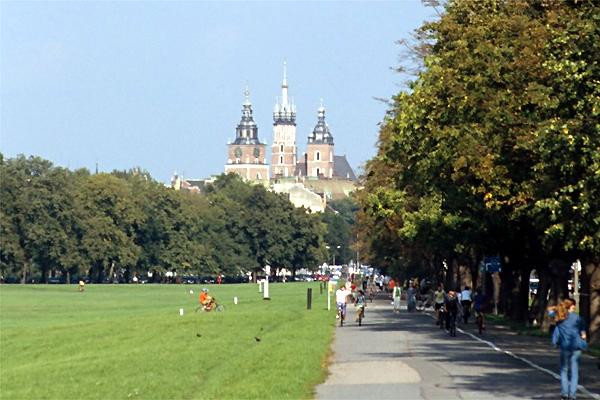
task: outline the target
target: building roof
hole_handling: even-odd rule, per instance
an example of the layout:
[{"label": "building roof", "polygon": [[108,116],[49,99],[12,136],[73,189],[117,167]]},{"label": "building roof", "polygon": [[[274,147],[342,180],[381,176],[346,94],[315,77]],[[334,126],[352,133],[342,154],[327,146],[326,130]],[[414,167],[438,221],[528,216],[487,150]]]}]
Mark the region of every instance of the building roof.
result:
[{"label": "building roof", "polygon": [[241,121],[236,128],[236,136],[234,144],[261,144],[261,143],[258,137],[258,128],[253,118],[252,106],[249,97],[249,91],[247,87],[245,91],[245,101],[243,105]]},{"label": "building roof", "polygon": [[334,177],[356,181],[357,179],[355,174],[347,160],[345,155],[339,156],[334,155],[334,164],[333,177]]},{"label": "building roof", "polygon": [[329,144],[333,145],[334,141],[328,126],[325,120],[325,109],[322,104],[318,110],[318,120],[313,132],[309,135],[308,139],[308,143]]}]

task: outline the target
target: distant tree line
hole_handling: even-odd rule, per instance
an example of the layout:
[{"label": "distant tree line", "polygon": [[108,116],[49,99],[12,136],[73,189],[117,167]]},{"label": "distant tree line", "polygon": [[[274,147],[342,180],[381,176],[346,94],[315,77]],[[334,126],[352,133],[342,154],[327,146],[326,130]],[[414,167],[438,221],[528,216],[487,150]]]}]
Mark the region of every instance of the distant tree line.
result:
[{"label": "distant tree line", "polygon": [[[491,285],[480,269],[485,256],[499,256],[502,264],[499,304],[502,312],[515,319],[544,321],[546,306],[569,295],[567,287],[572,262],[578,259],[582,262],[580,311],[589,321],[593,341],[600,341],[600,3],[595,1],[555,0],[448,0],[437,21],[427,23],[417,30],[413,41],[401,42],[409,50],[407,55],[420,64],[414,80],[393,98],[380,130],[377,156],[367,163],[363,188],[357,197],[361,208],[358,215],[359,244],[366,259],[399,275],[432,277],[452,289],[460,285]],[[529,303],[529,278],[534,269],[539,277],[539,289],[530,307]]]},{"label": "distant tree line", "polygon": [[314,270],[330,257],[324,238],[329,232],[321,214],[311,214],[302,208],[295,208],[285,196],[269,191],[262,186],[245,183],[236,175],[222,175],[201,194],[173,190],[152,179],[149,174],[138,169],[122,172],[92,174],[84,169],[72,171],[54,165],[49,161],[36,157],[20,156],[6,160],[0,153],[0,271],[5,280],[12,278],[27,283],[33,278],[46,283],[50,277],[60,276],[69,281],[75,277],[85,277],[95,282],[111,281],[115,275],[125,281],[151,273],[154,280],[160,281],[168,271],[183,275],[215,275],[219,273],[234,276],[250,272],[257,275],[268,263],[273,269],[284,268],[294,271],[299,268]]}]

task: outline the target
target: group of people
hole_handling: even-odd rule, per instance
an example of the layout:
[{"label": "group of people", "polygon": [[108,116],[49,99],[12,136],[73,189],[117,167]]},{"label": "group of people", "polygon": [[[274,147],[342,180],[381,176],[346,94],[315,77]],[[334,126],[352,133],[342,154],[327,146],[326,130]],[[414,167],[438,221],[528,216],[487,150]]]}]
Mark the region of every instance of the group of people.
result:
[{"label": "group of people", "polygon": [[443,287],[441,283],[433,294],[434,308],[436,315],[436,323],[439,324],[445,323],[446,328],[458,318],[467,325],[471,314],[471,307],[475,310],[476,315],[482,318],[482,329],[485,329],[483,318],[483,309],[485,301],[485,297],[481,290],[477,289],[474,295],[469,286],[465,286],[462,291],[444,291]]},{"label": "group of people", "polygon": [[357,287],[357,285],[348,281],[346,284],[337,289],[335,294],[337,311],[336,318],[340,318],[345,319],[346,316],[347,304],[354,304],[356,311],[356,321],[359,322],[363,319],[366,305],[366,301],[365,292],[362,287]]}]

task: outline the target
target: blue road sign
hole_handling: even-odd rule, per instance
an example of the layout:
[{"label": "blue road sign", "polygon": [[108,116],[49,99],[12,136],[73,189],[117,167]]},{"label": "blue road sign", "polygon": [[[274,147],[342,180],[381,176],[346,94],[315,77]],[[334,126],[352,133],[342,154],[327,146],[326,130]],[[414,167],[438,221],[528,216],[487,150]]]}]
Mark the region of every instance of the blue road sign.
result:
[{"label": "blue road sign", "polygon": [[501,271],[501,266],[500,257],[486,257],[484,258],[485,270],[488,272],[492,273]]}]

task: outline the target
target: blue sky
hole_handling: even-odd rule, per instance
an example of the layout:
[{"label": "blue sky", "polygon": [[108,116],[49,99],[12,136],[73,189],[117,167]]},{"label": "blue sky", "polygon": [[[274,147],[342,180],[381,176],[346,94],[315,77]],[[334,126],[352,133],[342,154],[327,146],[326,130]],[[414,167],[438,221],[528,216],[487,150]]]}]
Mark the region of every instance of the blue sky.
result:
[{"label": "blue sky", "polygon": [[20,154],[37,155],[71,169],[83,167],[93,170],[96,162],[102,172],[139,166],[148,170],[154,178],[166,183],[175,170],[190,178],[201,178],[222,172],[226,158],[226,142],[235,136],[235,128],[240,119],[244,87],[248,83],[261,141],[272,141],[272,110],[281,85],[283,60],[287,59],[289,91],[297,106],[297,142],[301,153],[305,149],[306,138],[316,123],[318,106],[322,97],[327,111],[327,120],[335,140],[335,154],[345,154],[355,170],[374,155],[379,123],[387,107],[374,97],[388,98],[399,91],[406,78],[389,69],[399,64],[402,50],[394,41],[408,37],[414,29],[435,16],[434,10],[423,6],[419,0],[389,2],[0,2],[0,149],[7,158]]}]

